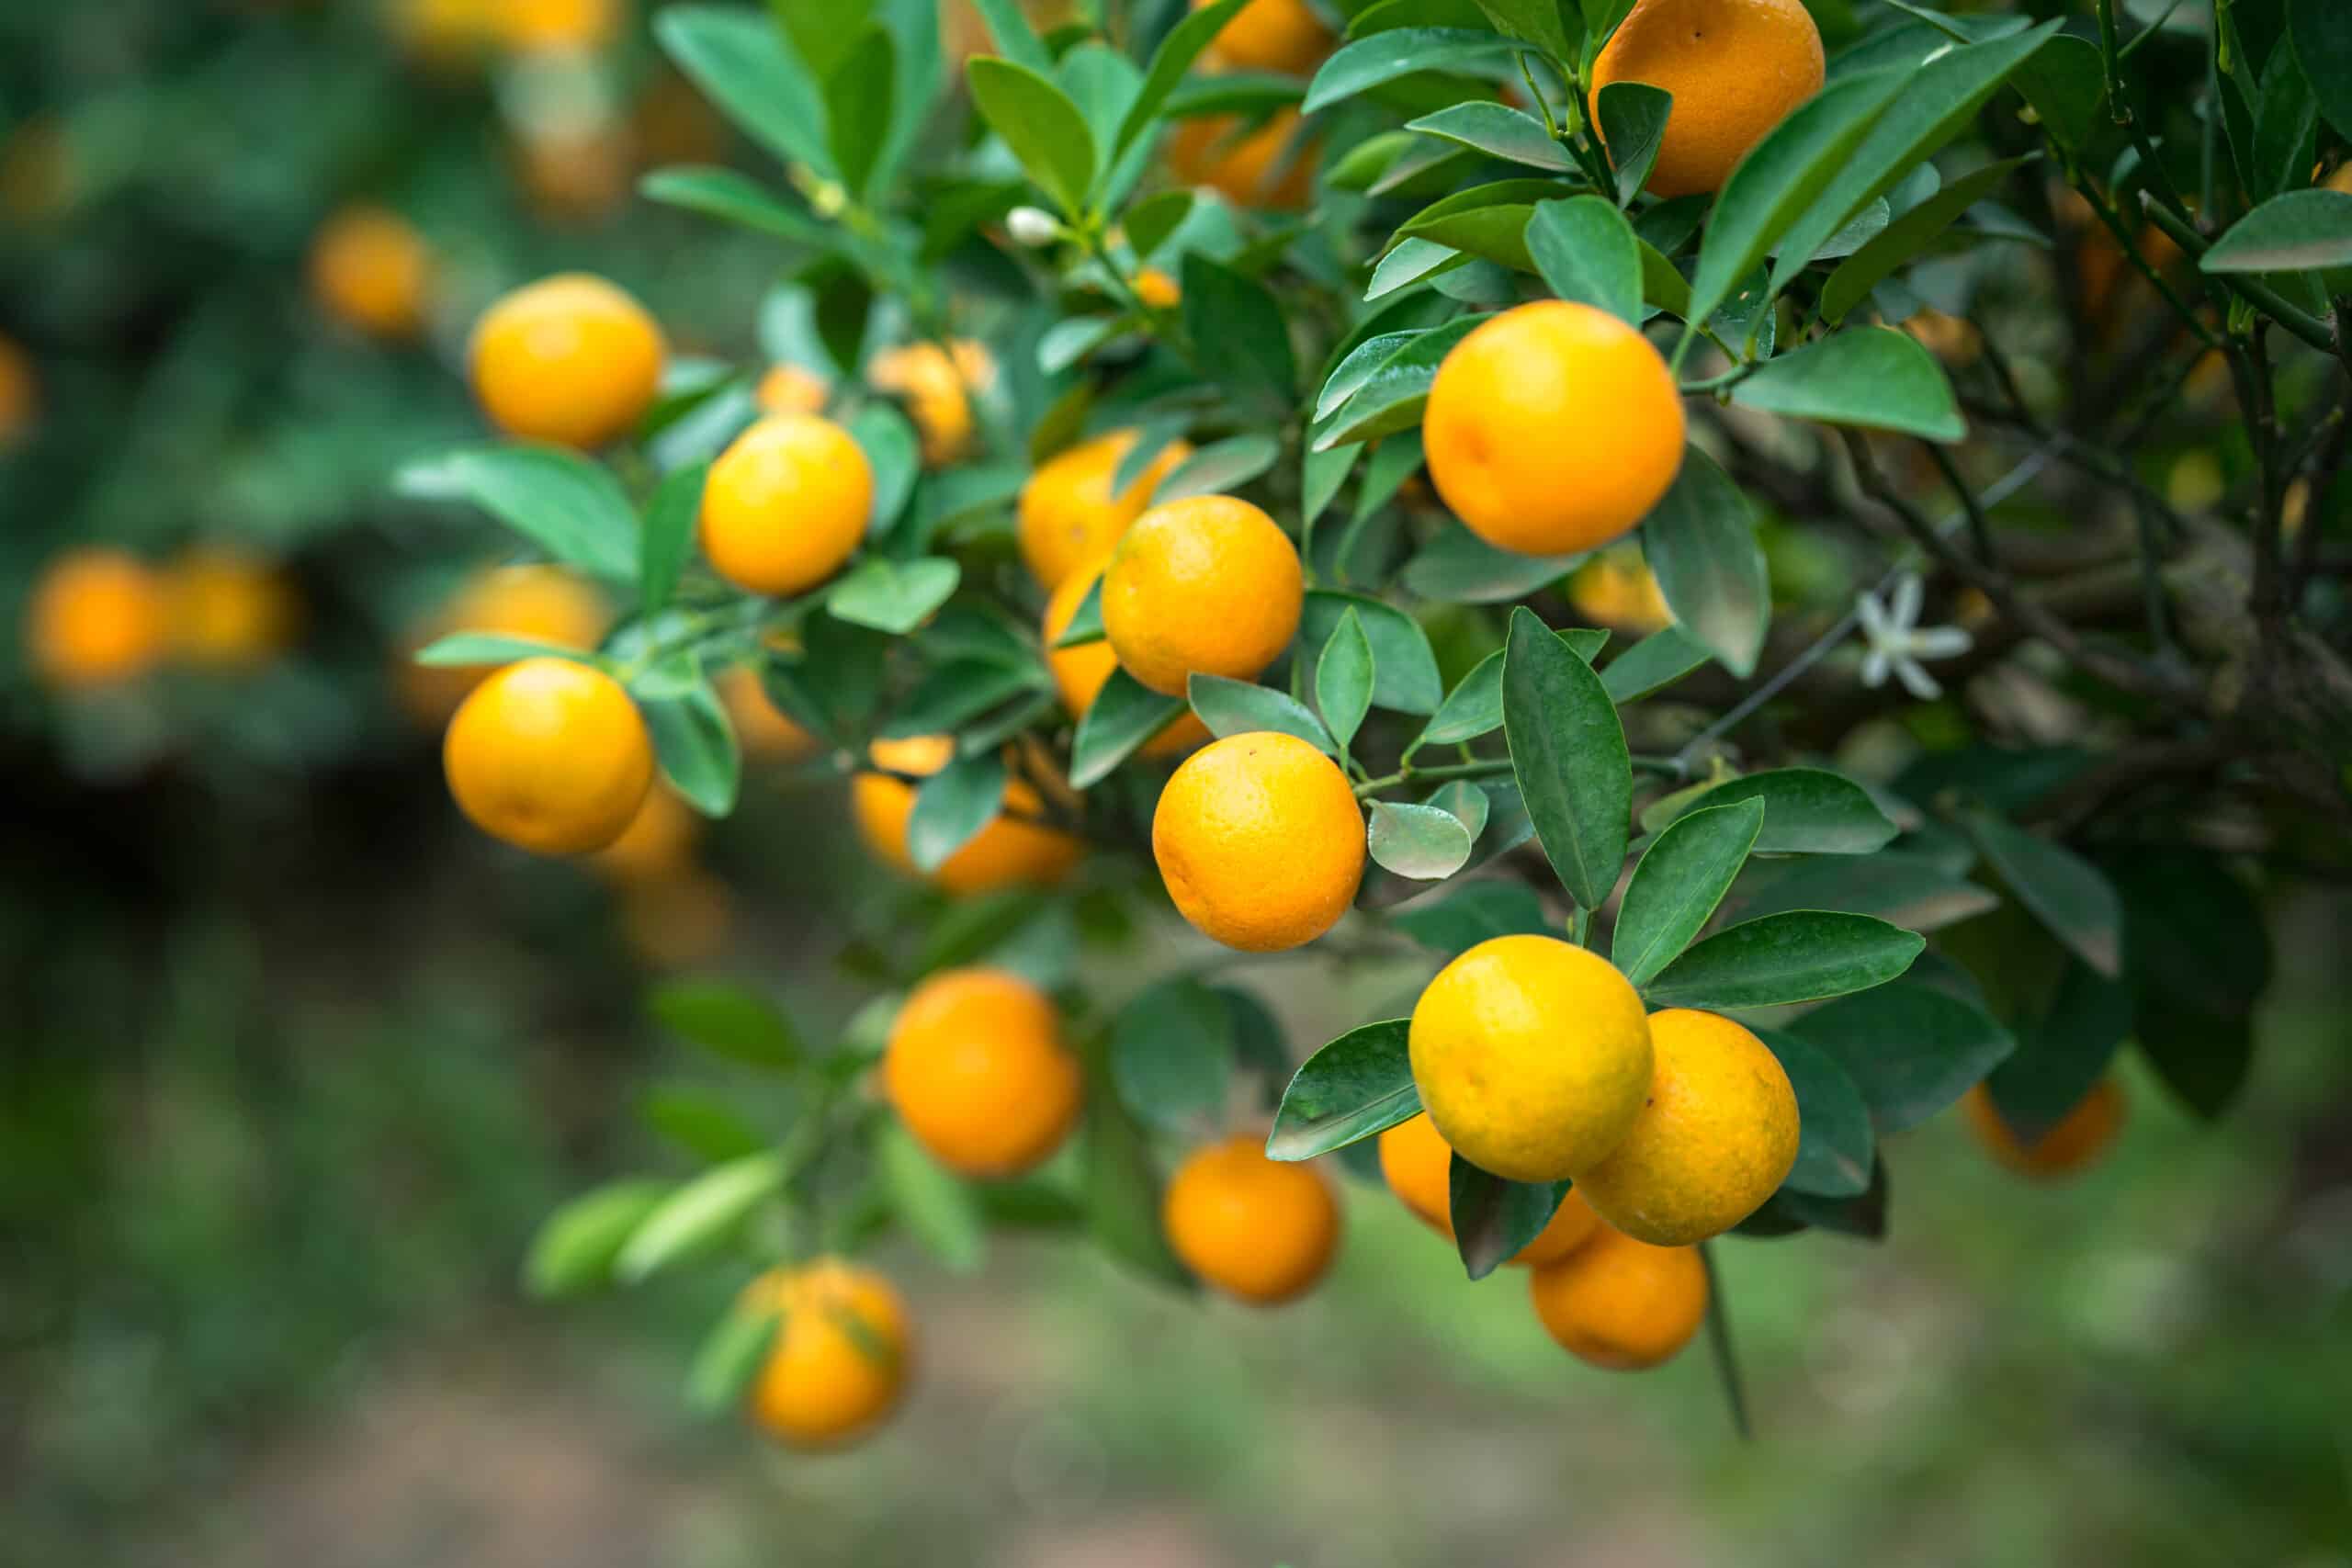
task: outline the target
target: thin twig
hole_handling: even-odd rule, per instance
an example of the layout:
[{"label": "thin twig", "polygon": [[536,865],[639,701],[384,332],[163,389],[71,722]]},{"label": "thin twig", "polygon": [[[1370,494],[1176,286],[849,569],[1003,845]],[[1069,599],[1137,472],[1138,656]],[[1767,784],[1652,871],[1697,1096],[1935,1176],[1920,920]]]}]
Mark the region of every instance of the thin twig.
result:
[{"label": "thin twig", "polygon": [[1743,1442],[1753,1440],[1753,1431],[1745,1390],[1728,1321],[1728,1308],[1711,1240],[1699,1243],[1699,1251],[1709,1292],[1705,1317],[1712,1355],[1719,1375],[1735,1432]]}]

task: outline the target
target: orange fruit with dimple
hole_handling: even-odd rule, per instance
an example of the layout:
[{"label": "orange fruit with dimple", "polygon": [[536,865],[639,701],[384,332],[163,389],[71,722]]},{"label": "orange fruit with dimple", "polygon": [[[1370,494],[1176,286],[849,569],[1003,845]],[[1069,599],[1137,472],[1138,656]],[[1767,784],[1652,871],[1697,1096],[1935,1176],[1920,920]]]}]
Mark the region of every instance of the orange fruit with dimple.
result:
[{"label": "orange fruit with dimple", "polygon": [[1794,109],[1820,91],[1826,77],[1826,57],[1818,28],[1801,0],[1638,0],[1594,62],[1591,87],[1596,96],[1612,83],[1636,81],[1673,94],[1669,119],[1645,189],[1666,197],[1717,191],[1741,160]]},{"label": "orange fruit with dimple", "polygon": [[[1001,813],[928,874],[928,880],[950,893],[968,895],[1012,886],[1051,886],[1065,877],[1083,852],[1080,840],[1034,819],[1045,809],[1042,799],[1027,781],[1017,777],[1008,780]],[[915,786],[892,773],[924,777],[940,771],[955,754],[955,741],[945,735],[874,740],[867,754],[876,772],[860,773],[852,782],[852,809],[861,835],[874,853],[903,872],[919,875],[908,851],[908,828],[915,802]]]},{"label": "orange fruit with dimple", "polygon": [[1202,749],[1179,766],[1159,795],[1151,829],[1154,858],[1170,897],[1189,923],[1224,945],[1250,952],[1280,952],[1315,940],[1337,923],[1356,896],[1367,853],[1363,811],[1339,764],[1307,742],[1284,733],[1255,732],[1227,737]]},{"label": "orange fruit with dimple", "polygon": [[1685,417],[1679,392],[1663,356],[1640,333],[1615,316],[1582,303],[1554,300],[1523,305],[1491,317],[1447,352],[1432,384],[1422,423],[1429,473],[1442,499],[1470,530],[1496,547],[1528,555],[1566,554],[1599,547],[1634,529],[1668,491],[1679,470],[1685,447]]},{"label": "orange fruit with dimple", "polygon": [[62,554],[42,569],[34,586],[26,614],[27,652],[37,673],[50,685],[64,690],[83,690],[124,682],[148,671],[162,659],[167,645],[169,624],[166,596],[154,572],[135,557],[112,548],[85,547]]},{"label": "orange fruit with dimple", "polygon": [[909,994],[891,1028],[881,1069],[886,1096],[909,1132],[939,1163],[967,1177],[995,1179],[1020,1175],[1053,1155],[1074,1125],[1083,1102],[1083,1082],[1078,1060],[1066,1047],[1052,1000],[1029,981],[1001,969],[968,968],[939,971]]},{"label": "orange fruit with dimple", "polygon": [[495,302],[478,321],[471,338],[468,357],[475,395],[492,423],[512,435],[584,449],[601,448],[632,429],[655,400],[667,351],[659,325],[635,299],[601,276],[562,273],[518,288]]},{"label": "orange fruit with dimple", "polygon": [[703,490],[699,525],[702,550],[718,574],[750,592],[785,598],[811,589],[833,575],[855,552],[865,537],[873,506],[875,482],[871,465],[856,441],[840,424],[811,415],[775,415],[762,419],[741,434],[711,465]]},{"label": "orange fruit with dimple", "polygon": [[793,761],[813,755],[820,746],[817,738],[777,707],[768,695],[756,670],[741,664],[718,675],[713,682],[743,754],[751,759]]},{"label": "orange fruit with dimple", "polygon": [[2003,1118],[1982,1083],[1972,1088],[1962,1101],[1968,1124],[1978,1141],[1998,1163],[2014,1171],[2044,1180],[2072,1175],[2093,1164],[2110,1146],[2122,1126],[2126,1104],[2120,1083],[2110,1077],[2101,1079],[2068,1112],[2032,1142],[2026,1142]]},{"label": "orange fruit with dimple", "polygon": [[1112,487],[1121,462],[1140,435],[1129,428],[1099,436],[1067,448],[1038,466],[1023,489],[1018,504],[1018,536],[1023,558],[1039,584],[1051,591],[1075,570],[1102,558],[1147,508],[1158,483],[1191,453],[1189,446],[1179,440],[1161,449],[1125,491],[1114,493]]},{"label": "orange fruit with dimple", "polygon": [[1170,135],[1167,156],[1170,169],[1181,184],[1210,186],[1237,206],[1286,209],[1304,208],[1312,197],[1313,145],[1296,145],[1302,120],[1296,109],[1284,107],[1253,129],[1244,129],[1234,116],[1194,117],[1179,121]]},{"label": "orange fruit with dimple", "polygon": [[1606,1370],[1634,1371],[1653,1368],[1672,1359],[1696,1334],[1704,1318],[1709,1293],[1704,1265],[1694,1247],[1654,1247],[1602,1225],[1588,1243],[1562,1261],[1531,1270],[1529,1293],[1539,1320],[1556,1342],[1586,1361]]},{"label": "orange fruit with dimple", "polygon": [[[1100,563],[1066,577],[1049,596],[1042,625],[1042,643],[1064,707],[1073,719],[1082,719],[1119,664],[1106,638],[1062,649],[1055,646],[1102,571]],[[1207,742],[1212,737],[1196,715],[1186,709],[1168,727],[1140,749],[1141,755],[1161,757],[1181,754]]]},{"label": "orange fruit with dimple", "polygon": [[1261,1139],[1242,1134],[1197,1150],[1178,1168],[1162,1195],[1164,1234],[1176,1256],[1203,1280],[1248,1303],[1272,1306],[1297,1298],[1319,1280],[1336,1253],[1340,1223],[1339,1205],[1326,1179],[1307,1164],[1274,1162],[1264,1154]]},{"label": "orange fruit with dimple", "polygon": [[877,1272],[832,1258],[822,1258],[802,1267],[772,1271],[746,1289],[746,1305],[780,1314],[776,1336],[746,1398],[749,1413],[768,1433],[797,1448],[836,1447],[869,1432],[893,1409],[902,1391],[910,1356],[908,1311],[897,1291]]},{"label": "orange fruit with dimple", "polygon": [[266,661],[288,643],[300,615],[291,587],[277,570],[232,547],[216,545],[193,547],[173,563],[165,578],[173,649],[180,658],[207,670],[248,670]]},{"label": "orange fruit with dimple", "polygon": [[1647,1096],[1630,1129],[1605,1157],[1577,1176],[1577,1189],[1605,1221],[1622,1232],[1657,1246],[1687,1246],[1724,1232],[1753,1213],[1778,1189],[1795,1161],[1800,1134],[1799,1106],[1787,1074],[1768,1046],[1743,1025],[1714,1013],[1671,1008],[1648,1019],[1655,1069]]},{"label": "orange fruit with dimple", "polygon": [[431,250],[417,231],[397,213],[373,205],[356,205],[338,211],[320,228],[310,252],[309,273],[312,294],[330,316],[365,333],[389,342],[414,338],[424,327],[434,271]]},{"label": "orange fruit with dimple", "polygon": [[[1222,62],[1234,67],[1306,75],[1330,52],[1335,41],[1329,30],[1302,0],[1249,0],[1217,34],[1212,47]],[[1195,10],[1214,0],[1191,0]]]},{"label": "orange fruit with dimple", "polygon": [[[1379,1163],[1388,1186],[1409,1210],[1450,1241],[1454,1235],[1451,1216],[1451,1169],[1453,1151],[1424,1112],[1383,1132],[1378,1140]],[[1541,1266],[1568,1256],[1593,1235],[1601,1223],[1577,1191],[1570,1190],[1543,1231],[1508,1261],[1515,1265]]]},{"label": "orange fruit with dimple", "polygon": [[1105,570],[1100,603],[1107,638],[1121,665],[1143,685],[1168,695],[1185,696],[1190,675],[1198,672],[1247,681],[1261,672],[1290,645],[1303,611],[1304,576],[1295,546],[1268,514],[1252,503],[1225,495],[1187,497],[1152,508],[1121,536]]},{"label": "orange fruit with dimple", "polygon": [[611,677],[590,666],[545,655],[508,664],[481,682],[462,703],[445,737],[444,767],[453,795],[469,820],[494,837],[541,854],[579,854],[613,844],[636,816],[654,779],[654,756],[650,732],[629,694]]},{"label": "orange fruit with dimple", "polygon": [[755,401],[763,412],[770,414],[817,414],[822,412],[831,394],[827,382],[813,372],[797,365],[778,363],[764,372],[755,389]]}]

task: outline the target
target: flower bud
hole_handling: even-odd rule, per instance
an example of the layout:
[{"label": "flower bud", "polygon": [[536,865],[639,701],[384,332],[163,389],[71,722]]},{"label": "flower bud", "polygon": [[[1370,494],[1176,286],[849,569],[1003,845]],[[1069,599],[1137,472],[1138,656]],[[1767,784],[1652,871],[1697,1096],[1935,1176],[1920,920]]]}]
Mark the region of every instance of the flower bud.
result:
[{"label": "flower bud", "polygon": [[1035,206],[1020,206],[1011,210],[1006,217],[1006,228],[1016,242],[1026,246],[1038,247],[1052,244],[1063,237],[1064,231],[1060,222],[1049,213]]}]

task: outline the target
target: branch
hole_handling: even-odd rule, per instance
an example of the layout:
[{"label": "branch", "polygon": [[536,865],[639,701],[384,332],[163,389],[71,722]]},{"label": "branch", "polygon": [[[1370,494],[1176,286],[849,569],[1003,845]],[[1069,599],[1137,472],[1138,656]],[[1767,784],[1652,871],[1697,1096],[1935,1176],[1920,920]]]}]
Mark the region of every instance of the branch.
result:
[{"label": "branch", "polygon": [[[2336,355],[2337,344],[2326,322],[2296,306],[2255,276],[2232,273],[2204,275],[2241,296],[2290,333],[2323,354]],[[2178,244],[2190,258],[2200,261],[2211,244],[2191,225],[2167,209],[2162,203],[2143,199],[2143,213]]]}]

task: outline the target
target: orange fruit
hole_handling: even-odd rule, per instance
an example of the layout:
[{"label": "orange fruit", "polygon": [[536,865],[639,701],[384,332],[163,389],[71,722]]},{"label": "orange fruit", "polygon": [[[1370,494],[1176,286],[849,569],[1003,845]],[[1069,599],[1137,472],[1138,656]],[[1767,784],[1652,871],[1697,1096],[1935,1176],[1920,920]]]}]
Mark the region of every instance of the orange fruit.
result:
[{"label": "orange fruit", "polygon": [[592,857],[594,868],[620,883],[647,883],[674,876],[689,868],[695,845],[701,829],[701,818],[684,799],[667,784],[658,784],[648,792],[637,812],[617,838]]},{"label": "orange fruit", "polygon": [[812,415],[771,415],[747,428],[711,465],[703,491],[699,535],[704,553],[718,574],[748,592],[776,597],[795,595],[828,580],[854,555],[865,536],[876,486],[871,465],[854,439],[839,424]]},{"label": "orange fruit", "polygon": [[1679,389],[1664,359],[1644,336],[1615,316],[1584,304],[1555,300],[1525,304],[1491,317],[1447,352],[1431,387],[1422,425],[1430,476],[1444,503],[1476,534],[1498,548],[1532,555],[1565,554],[1599,547],[1634,529],[1665,494],[1679,472],[1685,446],[1685,417]]},{"label": "orange fruit", "polygon": [[1146,266],[1138,272],[1134,281],[1135,293],[1144,304],[1155,310],[1173,310],[1181,304],[1182,291],[1177,280],[1160,268]]},{"label": "orange fruit", "polygon": [[1579,615],[1593,625],[1646,636],[1674,623],[1653,572],[1637,556],[1628,557],[1613,551],[1592,558],[1571,575],[1566,589],[1567,599]]},{"label": "orange fruit", "polygon": [[511,435],[586,449],[601,448],[632,429],[655,400],[667,352],[659,325],[636,299],[605,279],[583,274],[561,274],[520,288],[497,300],[475,324],[468,354],[475,395],[492,423]]},{"label": "orange fruit", "polygon": [[770,414],[820,414],[829,400],[831,390],[824,378],[797,365],[780,363],[768,367],[755,389],[755,401],[763,412]]},{"label": "orange fruit", "polygon": [[934,973],[910,993],[890,1031],[881,1070],[886,1096],[908,1130],[939,1163],[968,1178],[1002,1178],[1022,1174],[1051,1156],[1073,1127],[1082,1104],[1083,1086],[1078,1059],[1065,1047],[1053,1002],[1035,985],[1007,971],[967,967]]},{"label": "orange fruit", "polygon": [[5,336],[0,336],[0,449],[5,449],[31,426],[39,409],[38,383],[31,359],[18,344]]},{"label": "orange fruit", "polygon": [[[1219,32],[1212,46],[1221,62],[1233,67],[1306,75],[1329,53],[1335,41],[1329,30],[1301,0],[1249,0]],[[1193,9],[1202,8],[1213,0],[1192,0]]]},{"label": "orange fruit", "polygon": [[1628,1134],[1650,1089],[1655,1064],[1648,1023],[1636,990],[1612,964],[1586,949],[1551,937],[1525,934],[1490,939],[1458,955],[1430,982],[1414,1007],[1408,1032],[1411,1066],[1423,1108],[1444,1140],[1478,1168],[1509,1179],[1532,1182],[1582,1179]]},{"label": "orange fruit", "polygon": [[1578,1189],[1605,1221],[1631,1236],[1658,1246],[1686,1246],[1719,1234],[1746,1218],[1773,1194],[1794,1164],[1800,1134],[1799,1109],[1790,1079],[1768,1046],[1746,1027],[1715,1013],[1672,1008],[1648,1019],[1655,1072],[1645,1103],[1626,1134],[1605,1157],[1578,1175]]},{"label": "orange fruit", "polygon": [[611,43],[618,33],[623,15],[622,0],[503,0],[498,8],[500,39],[508,49],[522,52],[556,53],[594,51]]},{"label": "orange fruit", "polygon": [[1216,740],[1189,758],[1172,773],[1156,806],[1152,832],[1153,855],[1170,897],[1193,926],[1227,946],[1253,953],[1297,947],[1325,933],[1344,915],[1360,885],[1366,852],[1365,820],[1345,775],[1332,760],[1303,739],[1274,732],[1252,732]]},{"label": "orange fruit", "polygon": [[36,671],[46,682],[62,690],[82,690],[126,682],[146,672],[162,659],[169,637],[166,596],[153,571],[134,557],[112,548],[82,547],[57,556],[42,569],[32,590],[26,618],[28,654]]},{"label": "orange fruit", "polygon": [[[1001,814],[929,874],[928,880],[950,893],[967,895],[1012,886],[1048,886],[1059,882],[1080,860],[1084,845],[1070,834],[1030,819],[1043,811],[1043,800],[1025,779],[1009,779]],[[867,753],[875,767],[889,773],[860,773],[852,782],[852,807],[860,834],[876,855],[903,872],[918,875],[907,850],[907,829],[915,801],[915,786],[890,773],[927,776],[944,767],[954,754],[954,739],[946,735],[874,740]]]},{"label": "orange fruit", "polygon": [[[1083,717],[1119,663],[1106,638],[1059,649],[1053,646],[1068,626],[1103,568],[1100,563],[1067,576],[1049,596],[1042,625],[1042,642],[1065,709],[1074,720]],[[1159,757],[1182,754],[1207,742],[1211,734],[1189,708],[1141,749],[1142,755]]]},{"label": "orange fruit", "polygon": [[1336,1199],[1324,1176],[1308,1165],[1269,1160],[1258,1137],[1240,1135],[1195,1150],[1176,1170],[1163,1193],[1162,1216],[1166,1237],[1179,1258],[1204,1280],[1247,1303],[1272,1305],[1295,1299],[1320,1280],[1337,1248],[1340,1215]]},{"label": "orange fruit", "polygon": [[2075,1174],[2095,1162],[2114,1141],[2125,1118],[2126,1103],[2120,1082],[2109,1077],[2099,1081],[2073,1108],[2037,1140],[2028,1145],[2004,1120],[1982,1082],[1971,1089],[1962,1102],[1968,1124],[1980,1144],[2001,1165],[2021,1174],[2047,1180]]},{"label": "orange fruit", "polygon": [[[1379,1134],[1379,1164],[1389,1187],[1409,1210],[1450,1241],[1453,1237],[1450,1177],[1453,1151],[1424,1112]],[[1601,1222],[1578,1193],[1571,1189],[1542,1232],[1508,1261],[1517,1265],[1538,1266],[1566,1258],[1592,1235]]]},{"label": "orange fruit", "polygon": [[493,837],[541,854],[576,854],[604,848],[616,840],[636,817],[654,779],[654,756],[649,730],[628,694],[612,678],[587,665],[545,655],[508,664],[481,682],[463,702],[445,735],[444,765],[452,794],[468,818]]},{"label": "orange fruit", "polygon": [[1184,697],[1190,674],[1201,672],[1244,680],[1256,676],[1290,645],[1303,611],[1304,576],[1295,546],[1264,511],[1235,497],[1211,495],[1184,498],[1147,511],[1120,538],[1105,570],[1100,604],[1107,639],[1123,667],[1147,688]]},{"label": "orange fruit", "polygon": [[1703,1321],[1709,1297],[1704,1265],[1694,1247],[1658,1247],[1623,1235],[1603,1224],[1589,1242],[1564,1260],[1531,1270],[1529,1293],[1543,1326],[1557,1343],[1586,1361],[1606,1370],[1646,1370],[1669,1360],[1691,1339]]},{"label": "orange fruit", "polygon": [[282,649],[292,637],[300,612],[291,588],[277,571],[232,547],[201,545],[185,553],[170,569],[165,581],[174,651],[192,664],[217,670],[251,669]]},{"label": "orange fruit", "polygon": [[1295,146],[1302,120],[1296,109],[1283,107],[1253,129],[1244,129],[1236,116],[1194,117],[1179,121],[1170,134],[1167,155],[1170,170],[1181,184],[1209,186],[1237,206],[1292,209],[1306,207],[1312,194],[1313,144]]},{"label": "orange fruit", "polygon": [[1073,570],[1100,559],[1145,510],[1159,482],[1190,454],[1190,447],[1179,440],[1163,448],[1128,489],[1114,496],[1111,487],[1120,462],[1140,434],[1131,429],[1114,432],[1067,448],[1038,467],[1024,485],[1018,504],[1019,543],[1025,563],[1041,586],[1052,591]]},{"label": "orange fruit", "polygon": [[747,665],[731,668],[717,677],[713,682],[736,735],[741,751],[750,759],[791,761],[812,756],[819,748],[818,739],[773,705],[755,669]]},{"label": "orange fruit", "polygon": [[309,259],[309,274],[312,296],[333,319],[368,335],[388,341],[405,341],[419,335],[425,322],[434,272],[433,254],[420,233],[400,215],[379,206],[361,204],[344,208],[328,219],[313,239]]},{"label": "orange fruit", "polygon": [[818,1448],[840,1445],[868,1432],[892,1410],[900,1395],[910,1354],[908,1314],[901,1297],[882,1275],[838,1258],[820,1258],[802,1267],[771,1271],[746,1289],[748,1304],[780,1314],[775,1337],[747,1396],[750,1414],[768,1433],[795,1447]]},{"label": "orange fruit", "polygon": [[1801,0],[1638,0],[1593,64],[1592,91],[1596,96],[1612,82],[1639,82],[1673,94],[1669,120],[1645,188],[1660,197],[1714,192],[1751,149],[1824,85],[1826,60],[1818,29]]},{"label": "orange fruit", "polygon": [[960,339],[946,349],[928,341],[879,351],[866,367],[866,380],[877,389],[900,397],[920,434],[922,459],[927,466],[943,466],[964,455],[971,446],[975,428],[968,393],[986,387],[993,378],[996,368],[985,347],[977,342]]},{"label": "orange fruit", "polygon": [[552,564],[483,568],[468,578],[448,603],[411,635],[394,677],[402,704],[422,721],[444,724],[465,696],[496,666],[426,666],[414,663],[408,656],[443,637],[464,631],[505,636],[584,652],[599,645],[610,620],[610,607],[597,591],[582,579]]}]

